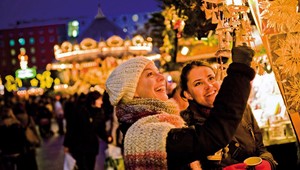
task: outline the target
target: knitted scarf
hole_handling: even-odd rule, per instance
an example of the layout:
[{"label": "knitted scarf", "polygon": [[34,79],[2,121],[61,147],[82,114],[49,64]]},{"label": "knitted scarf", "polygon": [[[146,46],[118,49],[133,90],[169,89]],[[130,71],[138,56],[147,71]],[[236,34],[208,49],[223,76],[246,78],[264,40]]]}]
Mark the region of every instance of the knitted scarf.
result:
[{"label": "knitted scarf", "polygon": [[126,170],[164,170],[168,169],[167,166],[166,139],[169,131],[173,128],[180,127],[184,127],[184,122],[181,117],[177,114],[178,110],[176,104],[170,101],[164,102],[154,99],[136,99],[128,103],[119,105],[117,108],[117,116],[119,121],[129,123],[135,123],[127,130],[124,141],[124,158]]}]

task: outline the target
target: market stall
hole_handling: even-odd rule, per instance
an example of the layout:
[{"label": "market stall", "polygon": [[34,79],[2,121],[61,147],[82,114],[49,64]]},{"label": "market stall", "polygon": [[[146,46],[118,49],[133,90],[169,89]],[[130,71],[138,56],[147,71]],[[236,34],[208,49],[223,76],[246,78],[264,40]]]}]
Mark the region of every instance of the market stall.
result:
[{"label": "market stall", "polygon": [[280,0],[270,1],[250,0],[249,3],[251,10],[255,19],[256,25],[259,31],[266,49],[267,55],[270,62],[284,102],[286,106],[288,114],[292,122],[293,127],[295,130],[298,141],[300,136],[300,117],[299,113],[300,105],[299,87],[300,69],[300,48],[299,37],[300,25],[297,18],[299,18],[300,16],[297,10],[298,8],[298,0]]},{"label": "market stall", "polygon": [[[181,46],[180,41],[177,61],[185,61],[197,59],[212,59],[216,61],[221,61],[222,55],[217,56],[215,51],[229,51],[234,46],[244,43],[254,48],[256,52],[254,59],[253,66],[257,71],[257,75],[253,83],[253,90],[250,98],[250,102],[256,118],[263,132],[264,142],[273,153],[279,164],[279,169],[284,169],[289,165],[294,168],[300,160],[298,150],[300,130],[300,120],[299,111],[300,107],[299,82],[300,69],[299,60],[300,53],[299,32],[300,27],[299,23],[298,0],[275,0],[271,1],[261,0],[242,0],[238,1],[232,0],[227,1],[223,0],[204,0],[203,6],[207,19],[211,19],[217,25],[216,32],[218,36],[218,45],[213,45],[212,41],[206,41],[206,44],[211,44],[207,48],[203,47],[204,43],[186,43]],[[257,36],[254,36],[253,29],[250,25],[248,14],[251,10],[257,29]],[[228,63],[221,63],[222,67],[216,66],[222,74],[225,75],[222,68]],[[192,48],[201,49],[206,52],[197,54]],[[258,44],[257,40],[262,40]]]}]

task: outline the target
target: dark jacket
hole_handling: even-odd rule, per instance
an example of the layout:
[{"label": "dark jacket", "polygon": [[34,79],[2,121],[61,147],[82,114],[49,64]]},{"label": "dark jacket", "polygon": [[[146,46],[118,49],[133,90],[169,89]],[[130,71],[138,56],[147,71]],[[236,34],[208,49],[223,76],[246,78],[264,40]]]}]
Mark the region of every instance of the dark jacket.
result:
[{"label": "dark jacket", "polygon": [[210,115],[202,125],[195,124],[195,125],[185,129],[174,129],[170,131],[167,140],[167,145],[168,163],[169,169],[179,169],[192,161],[204,159],[207,155],[211,155],[227,145],[231,140],[241,120],[243,111],[246,107],[251,88],[250,81],[254,78],[255,74],[253,69],[243,64],[236,63],[232,63],[227,70],[227,75],[224,79],[218,94],[214,102],[214,108],[211,108]]},{"label": "dark jacket", "polygon": [[3,154],[4,155],[23,154],[25,151],[26,144],[25,129],[26,128],[22,127],[20,123],[14,123],[8,126],[5,125],[0,122],[0,133],[1,137],[0,144],[0,158]]},{"label": "dark jacket", "polygon": [[68,121],[67,131],[65,135],[64,146],[69,148],[70,153],[77,153],[97,155],[99,150],[99,138],[104,139],[102,140],[107,141],[107,134],[105,128],[105,116],[103,111],[101,108],[97,108],[90,106],[85,105],[81,106],[77,105],[76,109],[72,115],[68,117]]},{"label": "dark jacket", "polygon": [[[243,162],[247,158],[253,156],[258,156],[264,159],[269,161],[271,165],[273,170],[276,169],[276,162],[273,158],[272,154],[269,152],[267,150],[263,143],[262,134],[255,118],[249,105],[247,105],[246,109],[245,109],[241,123],[240,123],[232,140],[228,146],[229,150],[226,155],[222,160],[222,162],[211,161],[205,158],[205,157],[201,160],[200,160],[203,170],[214,170],[218,169],[220,170],[224,167],[229,165]],[[181,115],[186,122],[187,122],[188,126],[192,126],[196,124],[203,125],[206,120],[209,116],[210,108],[207,108],[198,104],[194,101],[189,101],[189,106],[186,110],[181,112]]]}]

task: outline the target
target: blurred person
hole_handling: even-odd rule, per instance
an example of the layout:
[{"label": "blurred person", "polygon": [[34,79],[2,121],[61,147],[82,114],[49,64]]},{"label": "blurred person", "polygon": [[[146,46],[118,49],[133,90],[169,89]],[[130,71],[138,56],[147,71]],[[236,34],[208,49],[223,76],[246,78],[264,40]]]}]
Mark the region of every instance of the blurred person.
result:
[{"label": "blurred person", "polygon": [[[249,65],[234,63],[229,66],[228,75],[225,79],[219,92],[220,96],[215,99],[215,106],[211,111],[210,117],[200,126],[196,124],[194,127],[186,127],[182,118],[180,117],[177,105],[173,102],[168,100],[165,77],[159,71],[152,60],[142,57],[136,57],[126,61],[114,69],[106,81],[106,89],[108,93],[111,104],[116,106],[116,115],[120,124],[118,124],[124,136],[123,141],[125,168],[126,170],[145,169],[191,169],[201,169],[200,165],[195,162],[201,158],[214,153],[228,144],[232,138],[237,127],[242,117],[243,110],[245,109],[250,91],[250,81],[254,78],[255,74],[254,70]],[[241,54],[240,58],[246,58],[252,60],[252,56]],[[231,102],[227,101],[231,95]]]},{"label": "blurred person", "polygon": [[[71,116],[68,117],[68,123],[63,145],[65,146],[64,151],[69,153],[73,156],[75,160],[79,170],[94,170],[95,167],[96,157],[99,152],[99,143],[101,138],[104,142],[108,142],[109,138],[106,131],[105,116],[103,110],[101,109],[102,101],[102,95],[98,91],[94,91],[88,93],[84,101],[82,99],[77,101],[74,112]],[[77,102],[80,101],[80,103]]]},{"label": "blurred person", "polygon": [[104,90],[103,97],[103,105],[102,107],[106,116],[107,120],[106,119],[107,125],[107,130],[109,135],[110,133],[111,139],[111,144],[115,145],[116,146],[121,147],[122,135],[119,129],[119,126],[118,121],[115,114],[115,109],[113,105],[112,106],[109,100],[109,95],[106,90],[105,92]]},{"label": "blurred person", "polygon": [[77,93],[74,94],[69,96],[66,100],[64,106],[64,116],[66,120],[66,122],[68,121],[69,117],[72,117],[72,115],[74,112],[76,107],[74,107],[76,103],[76,101],[78,97]]},{"label": "blurred person", "polygon": [[25,169],[31,168],[29,167],[24,166],[24,160],[21,158],[24,158],[24,154],[26,150],[26,145],[25,129],[21,124],[20,122],[13,113],[13,109],[9,106],[4,105],[0,107],[0,134],[1,138],[0,143],[0,169],[3,170],[13,170],[17,169],[20,170]]},{"label": "blurred person", "polygon": [[56,94],[55,96],[54,109],[54,114],[58,127],[58,132],[60,135],[64,135],[65,131],[64,133],[64,112],[63,105],[61,100],[61,96],[60,94]]},{"label": "blurred person", "polygon": [[[39,135],[37,131],[35,122],[32,116],[29,115],[26,111],[25,104],[21,103],[23,102],[19,102],[15,104],[13,108],[13,112],[18,120],[19,120],[22,126],[25,130],[26,140],[25,145],[25,149],[24,154],[21,155],[22,159],[22,165],[21,166],[31,170],[37,170],[38,168],[36,158],[36,147],[40,147],[41,143],[41,141]],[[27,128],[32,132],[30,135],[26,134]],[[32,141],[29,137],[33,138]]]},{"label": "blurred person", "polygon": [[[197,125],[202,126],[211,115],[213,110],[217,105],[216,101],[221,97],[227,98],[229,104],[232,102],[233,94],[223,95],[220,86],[221,83],[217,81],[214,70],[209,63],[201,61],[193,61],[188,64],[182,69],[181,80],[181,87],[182,89],[181,96],[188,100],[189,106],[186,110],[182,111],[181,115],[186,122],[188,126],[193,126]],[[277,164],[272,155],[266,148],[263,143],[262,134],[260,130],[249,105],[241,112],[244,112],[242,120],[238,127],[232,140],[227,147],[212,155],[206,157],[202,157],[200,161],[203,170],[222,170],[225,166],[234,165],[226,168],[238,169],[238,167],[245,169],[246,165],[242,162],[247,158],[257,156],[261,157],[264,161],[264,166],[260,166],[261,169],[268,168],[275,170]],[[236,62],[236,56],[248,55],[253,55],[249,47],[241,46],[238,52],[235,47],[233,50],[233,62]],[[245,64],[250,65],[251,60],[247,61],[246,57],[244,62],[242,59],[239,63],[234,63],[235,66],[243,67],[238,65]],[[235,83],[231,86],[236,86],[240,84],[238,81],[242,81],[243,76]],[[240,76],[236,72],[236,76]],[[228,108],[229,110],[235,108]]]},{"label": "blurred person", "polygon": [[39,130],[41,137],[45,138],[49,138],[50,137],[54,134],[52,130],[51,129],[51,125],[52,113],[47,106],[48,105],[49,105],[46,98],[44,98],[38,103],[36,119],[37,120],[37,124],[39,128]]},{"label": "blurred person", "polygon": [[174,102],[178,105],[178,109],[181,111],[186,109],[188,106],[188,101],[184,98],[181,97],[180,92],[181,94],[181,90],[180,86],[176,86],[178,87],[174,88],[170,96],[170,100]]},{"label": "blurred person", "polygon": [[29,96],[27,100],[25,101],[26,111],[29,115],[33,117],[36,122],[37,122],[37,114],[38,114],[37,112],[39,100],[39,97],[35,96]]}]

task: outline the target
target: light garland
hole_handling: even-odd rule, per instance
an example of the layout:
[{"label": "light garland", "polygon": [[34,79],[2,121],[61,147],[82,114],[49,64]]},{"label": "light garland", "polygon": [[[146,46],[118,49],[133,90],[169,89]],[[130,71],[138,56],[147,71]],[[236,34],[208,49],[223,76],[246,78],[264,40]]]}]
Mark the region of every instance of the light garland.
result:
[{"label": "light garland", "polygon": [[77,44],[73,44],[67,41],[64,42],[60,45],[55,45],[54,50],[55,58],[62,62],[68,62],[74,60],[74,59],[79,60],[91,60],[99,57],[100,56],[112,55],[113,56],[119,57],[121,54],[128,53],[135,55],[146,55],[152,51],[152,39],[148,38],[144,39],[141,35],[137,35],[132,38],[132,40],[124,40],[118,36],[114,35],[110,37],[105,41],[98,42],[90,38],[86,38],[81,41],[79,45]]}]

